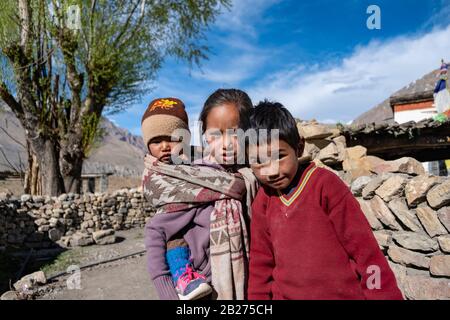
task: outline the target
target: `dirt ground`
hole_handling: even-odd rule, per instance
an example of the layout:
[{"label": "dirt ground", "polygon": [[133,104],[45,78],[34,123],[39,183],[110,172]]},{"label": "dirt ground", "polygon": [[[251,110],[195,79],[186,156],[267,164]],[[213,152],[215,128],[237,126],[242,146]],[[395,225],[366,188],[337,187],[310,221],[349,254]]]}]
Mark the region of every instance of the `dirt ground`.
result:
[{"label": "dirt ground", "polygon": [[[135,300],[154,300],[159,298],[153,286],[146,269],[146,259],[145,254],[139,254],[131,257],[100,265],[81,270],[80,276],[80,289],[69,289],[67,282],[68,276],[63,276],[59,277],[54,281],[41,288],[40,292],[46,292],[37,298],[39,300],[109,300],[113,299],[124,300],[132,299]],[[145,249],[143,241],[143,229],[138,228],[125,231],[120,231],[116,232],[117,236],[121,238],[120,242],[110,245],[103,246],[95,245],[83,248],[77,252],[76,261],[81,265],[85,265],[90,263],[113,258],[128,254],[137,252]],[[47,266],[47,270],[56,271]]]}]

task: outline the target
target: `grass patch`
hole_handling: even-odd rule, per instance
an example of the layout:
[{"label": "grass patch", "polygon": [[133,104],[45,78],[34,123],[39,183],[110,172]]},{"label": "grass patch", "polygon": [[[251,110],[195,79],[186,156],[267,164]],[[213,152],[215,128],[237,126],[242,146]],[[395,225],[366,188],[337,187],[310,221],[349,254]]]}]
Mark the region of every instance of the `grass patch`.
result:
[{"label": "grass patch", "polygon": [[59,272],[66,271],[70,265],[79,265],[83,253],[82,248],[74,248],[61,253],[52,261],[40,267],[40,270],[44,272],[47,277],[51,276]]}]

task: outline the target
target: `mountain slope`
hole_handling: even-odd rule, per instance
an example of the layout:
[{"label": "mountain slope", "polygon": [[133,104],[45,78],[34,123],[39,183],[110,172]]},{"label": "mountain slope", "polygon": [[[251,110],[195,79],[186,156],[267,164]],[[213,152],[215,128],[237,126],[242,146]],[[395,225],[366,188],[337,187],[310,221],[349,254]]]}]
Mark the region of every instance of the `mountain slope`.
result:
[{"label": "mountain slope", "polygon": [[[132,177],[138,177],[142,174],[143,168],[143,158],[145,154],[145,146],[141,137],[132,135],[129,131],[118,127],[106,118],[102,118],[101,126],[105,134],[89,155],[83,166],[83,173],[89,173],[112,172],[114,175]],[[15,116],[11,111],[7,109],[0,111],[0,172],[7,171],[14,171],[13,167],[17,169],[26,168],[27,154],[24,146],[26,145],[24,130]]]}]

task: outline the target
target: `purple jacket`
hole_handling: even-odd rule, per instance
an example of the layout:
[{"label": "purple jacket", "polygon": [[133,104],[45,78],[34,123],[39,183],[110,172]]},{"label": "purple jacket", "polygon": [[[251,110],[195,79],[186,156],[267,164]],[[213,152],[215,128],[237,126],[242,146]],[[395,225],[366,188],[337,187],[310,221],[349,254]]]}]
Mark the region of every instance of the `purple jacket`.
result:
[{"label": "purple jacket", "polygon": [[178,300],[178,298],[166,260],[166,244],[173,236],[185,228],[187,229],[184,238],[190,249],[193,266],[194,270],[202,274],[206,277],[208,282],[211,282],[211,270],[209,256],[210,226],[210,216],[213,209],[213,203],[202,207],[193,208],[188,211],[183,211],[157,215],[150,219],[145,227],[145,244],[147,252],[148,270],[161,300]]},{"label": "purple jacket", "polygon": [[[178,300],[178,298],[166,260],[166,247],[167,243],[171,238],[182,230],[185,232],[184,238],[190,249],[191,255],[190,257],[193,263],[193,269],[205,276],[208,282],[211,283],[211,269],[209,256],[210,238],[210,225],[211,213],[214,207],[213,203],[183,211],[159,214],[151,218],[145,226],[145,243],[147,254],[147,265],[149,273],[161,300]],[[224,170],[222,166],[203,160],[196,160],[193,165],[208,166]],[[245,204],[243,202],[244,210],[246,210]]]}]

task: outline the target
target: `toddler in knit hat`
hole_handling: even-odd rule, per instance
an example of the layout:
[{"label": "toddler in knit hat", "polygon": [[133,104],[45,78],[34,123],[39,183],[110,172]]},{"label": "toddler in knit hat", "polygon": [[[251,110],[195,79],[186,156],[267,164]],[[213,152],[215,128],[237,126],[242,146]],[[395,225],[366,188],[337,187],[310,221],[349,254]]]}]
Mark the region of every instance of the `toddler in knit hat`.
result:
[{"label": "toddler in knit hat", "polygon": [[142,118],[141,124],[143,140],[150,154],[159,161],[166,163],[173,163],[173,158],[180,156],[180,150],[179,146],[181,142],[180,135],[185,136],[189,135],[189,131],[188,118],[186,113],[184,104],[181,100],[174,98],[160,98],[152,101],[145,112]]},{"label": "toddler in knit hat", "polygon": [[[179,137],[190,138],[189,131],[188,117],[186,112],[184,103],[180,99],[174,98],[159,98],[152,101],[149,105],[142,118],[141,125],[143,140],[151,156],[164,163],[169,164],[173,164],[176,157],[183,157],[181,145],[182,141]],[[192,269],[192,265],[190,259],[190,250],[182,235],[178,234],[175,238],[169,239],[166,245],[166,254],[165,258],[167,266],[169,270],[177,293],[180,300],[192,300],[201,298],[211,293],[213,289],[207,282],[205,277]],[[172,298],[164,287],[155,282],[155,286],[162,298]],[[183,223],[172,220],[168,220],[166,223],[176,224]]]}]

